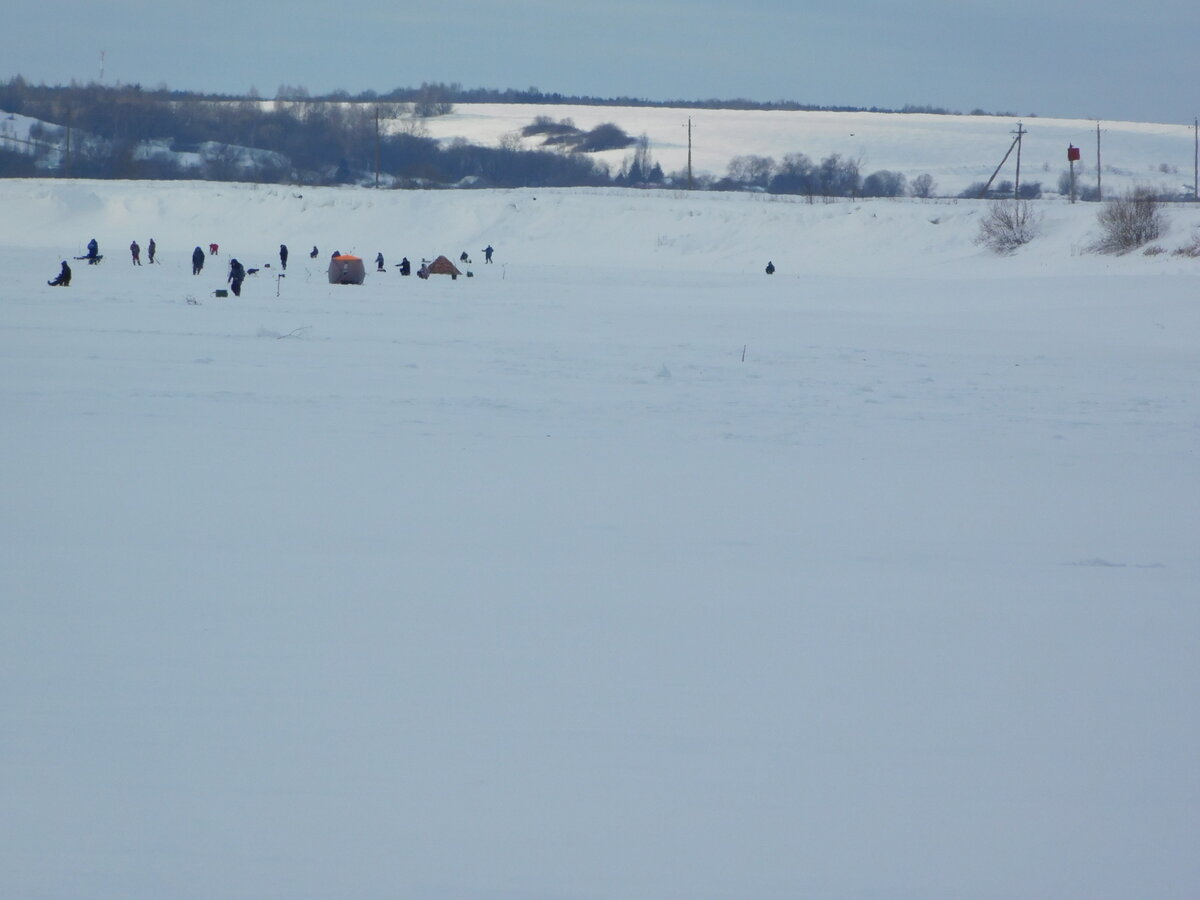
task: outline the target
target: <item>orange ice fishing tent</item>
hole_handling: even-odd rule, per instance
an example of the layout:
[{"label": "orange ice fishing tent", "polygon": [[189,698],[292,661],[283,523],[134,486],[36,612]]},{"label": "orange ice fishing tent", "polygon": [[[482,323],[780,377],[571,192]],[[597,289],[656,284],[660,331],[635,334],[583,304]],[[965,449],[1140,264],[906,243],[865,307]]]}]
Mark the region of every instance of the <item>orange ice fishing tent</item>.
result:
[{"label": "orange ice fishing tent", "polygon": [[363,284],[365,277],[365,266],[362,259],[354,255],[343,254],[331,258],[328,272],[329,284]]},{"label": "orange ice fishing tent", "polygon": [[442,274],[449,275],[455,280],[461,273],[459,269],[444,255],[440,255],[430,264],[428,270],[430,274]]}]

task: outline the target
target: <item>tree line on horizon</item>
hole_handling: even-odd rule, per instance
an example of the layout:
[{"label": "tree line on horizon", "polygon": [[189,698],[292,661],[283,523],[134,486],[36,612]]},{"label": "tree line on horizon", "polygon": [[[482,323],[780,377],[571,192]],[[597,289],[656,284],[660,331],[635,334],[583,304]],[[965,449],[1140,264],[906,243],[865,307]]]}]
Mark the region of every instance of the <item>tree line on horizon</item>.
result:
[{"label": "tree line on horizon", "polygon": [[[907,104],[901,107],[814,104],[790,100],[758,101],[742,98],[673,99],[663,100],[624,96],[606,97],[545,92],[534,86],[522,89],[466,88],[459,83],[423,82],[418,86],[397,87],[383,92],[370,89],[352,93],[343,89],[314,93],[304,86],[280,84],[272,100],[373,103],[382,102],[415,104],[422,115],[448,112],[453,103],[491,103],[709,109],[895,113],[960,116],[962,112],[931,104]],[[169,89],[164,83],[149,90],[139,84],[119,85],[111,86],[118,91],[128,89],[176,100],[264,100],[258,89],[252,87],[244,94]],[[95,82],[82,86],[74,82],[67,86],[32,85],[19,74],[10,79],[8,86],[17,86],[20,91],[64,91],[97,86]],[[977,108],[964,115],[1014,117],[1012,112],[992,112]]]}]

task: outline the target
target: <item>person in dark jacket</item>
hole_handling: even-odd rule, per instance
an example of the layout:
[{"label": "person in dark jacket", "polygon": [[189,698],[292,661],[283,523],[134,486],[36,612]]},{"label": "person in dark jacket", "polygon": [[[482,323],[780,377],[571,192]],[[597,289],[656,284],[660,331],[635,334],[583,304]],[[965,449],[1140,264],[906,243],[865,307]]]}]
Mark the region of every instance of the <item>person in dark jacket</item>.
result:
[{"label": "person in dark jacket", "polygon": [[48,285],[53,286],[69,286],[71,278],[71,270],[66,260],[61,261],[61,269],[59,274],[53,281],[48,281]]},{"label": "person in dark jacket", "polygon": [[88,252],[83,258],[87,260],[89,265],[93,265],[99,263],[101,256],[98,251],[98,241],[93,237],[88,243],[87,248]]},{"label": "person in dark jacket", "polygon": [[193,275],[199,274],[203,267],[205,262],[205,255],[200,246],[196,246],[192,255]]},{"label": "person in dark jacket", "polygon": [[489,244],[484,250],[485,260],[485,264],[489,264],[492,263],[492,255],[494,251],[493,247]]},{"label": "person in dark jacket", "polygon": [[384,257],[381,251],[377,255],[377,256],[375,261],[377,265],[377,272],[386,272],[385,266]]},{"label": "person in dark jacket", "polygon": [[770,275],[775,272],[775,267],[772,261],[769,261],[765,269],[766,274]]},{"label": "person in dark jacket", "polygon": [[319,256],[319,251],[316,245],[314,245],[310,253],[310,259],[315,259]]},{"label": "person in dark jacket", "polygon": [[407,257],[404,257],[399,265],[400,273],[403,276],[408,276],[411,272],[411,265]]},{"label": "person in dark jacket", "polygon": [[140,247],[135,239],[130,245],[130,249],[132,260],[132,264],[140,266],[141,265],[140,258]]},{"label": "person in dark jacket", "polygon": [[231,260],[229,274],[227,279],[235,296],[240,296],[240,292],[242,284],[246,276],[246,272],[242,264],[235,258]]},{"label": "person in dark jacket", "polygon": [[288,256],[288,247],[284,244],[280,244],[279,255],[282,269],[286,271]]},{"label": "person in dark jacket", "polygon": [[469,264],[470,260],[468,254],[464,249],[460,256],[460,262],[465,264]]},{"label": "person in dark jacket", "polygon": [[155,240],[151,237],[147,248],[148,256],[148,260],[150,264],[155,264],[156,244]]}]

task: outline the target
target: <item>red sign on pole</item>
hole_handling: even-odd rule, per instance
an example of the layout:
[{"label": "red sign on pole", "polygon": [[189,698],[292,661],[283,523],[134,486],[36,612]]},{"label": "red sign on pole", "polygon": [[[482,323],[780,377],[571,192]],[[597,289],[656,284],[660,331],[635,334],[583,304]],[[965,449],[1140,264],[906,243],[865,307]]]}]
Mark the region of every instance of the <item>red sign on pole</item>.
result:
[{"label": "red sign on pole", "polygon": [[1080,148],[1070,145],[1068,146],[1067,157],[1068,161],[1080,161]]}]

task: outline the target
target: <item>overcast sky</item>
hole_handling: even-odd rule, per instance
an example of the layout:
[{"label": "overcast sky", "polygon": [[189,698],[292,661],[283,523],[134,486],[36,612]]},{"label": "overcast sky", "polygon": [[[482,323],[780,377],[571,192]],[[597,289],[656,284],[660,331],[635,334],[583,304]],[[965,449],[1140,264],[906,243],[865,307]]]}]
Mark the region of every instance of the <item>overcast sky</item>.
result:
[{"label": "overcast sky", "polygon": [[731,98],[890,108],[912,104],[1030,115],[1190,123],[1200,111],[1200,4],[1193,0],[1135,3],[1100,0],[1074,5],[1017,0],[995,5],[963,0],[817,0],[743,0],[592,1],[576,5],[568,0],[462,0],[453,4],[375,0],[346,4],[298,0],[282,3],[245,0],[113,0],[97,6],[73,0],[44,0],[32,8],[35,14],[5,16],[0,75],[54,84],[100,80],[180,89],[273,96],[280,85],[302,86],[315,94],[342,88],[353,93],[439,82],[500,89],[536,87],[546,92],[603,97],[628,96],[653,100]]}]

